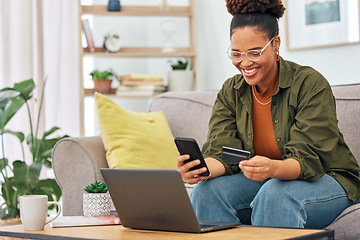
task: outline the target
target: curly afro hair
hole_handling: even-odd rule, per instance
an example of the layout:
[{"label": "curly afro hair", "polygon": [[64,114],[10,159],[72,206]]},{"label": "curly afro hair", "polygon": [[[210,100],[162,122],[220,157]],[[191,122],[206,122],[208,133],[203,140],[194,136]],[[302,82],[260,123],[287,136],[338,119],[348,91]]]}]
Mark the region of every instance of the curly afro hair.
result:
[{"label": "curly afro hair", "polygon": [[251,27],[255,27],[259,30],[263,31],[270,39],[275,36],[280,34],[279,33],[278,19],[282,17],[284,13],[285,8],[280,0],[227,0],[226,5],[229,13],[233,15],[230,27],[230,37],[231,37],[235,29],[249,26]]},{"label": "curly afro hair", "polygon": [[232,15],[240,14],[263,13],[272,15],[276,18],[278,19],[282,17],[284,13],[285,9],[285,8],[282,3],[281,0],[226,0],[226,4],[228,12]]}]

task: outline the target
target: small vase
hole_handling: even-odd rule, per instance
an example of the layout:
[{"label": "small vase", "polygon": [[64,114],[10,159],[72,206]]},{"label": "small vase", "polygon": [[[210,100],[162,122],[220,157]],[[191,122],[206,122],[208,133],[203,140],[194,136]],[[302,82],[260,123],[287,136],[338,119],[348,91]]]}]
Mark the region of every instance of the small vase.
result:
[{"label": "small vase", "polygon": [[194,73],[193,71],[185,70],[173,70],[168,73],[168,83],[169,91],[192,91],[194,88]]},{"label": "small vase", "polygon": [[97,216],[110,215],[111,203],[111,198],[109,193],[108,192],[106,193],[83,193],[83,210],[84,216]]}]

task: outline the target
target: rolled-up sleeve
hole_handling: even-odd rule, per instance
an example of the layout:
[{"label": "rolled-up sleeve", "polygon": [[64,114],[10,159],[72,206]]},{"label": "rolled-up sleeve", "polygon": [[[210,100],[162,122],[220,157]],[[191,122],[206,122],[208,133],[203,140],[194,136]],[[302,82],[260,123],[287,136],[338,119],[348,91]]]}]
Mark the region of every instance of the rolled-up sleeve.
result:
[{"label": "rolled-up sleeve", "polygon": [[283,159],[292,158],[300,162],[301,172],[298,179],[308,181],[314,181],[318,179],[328,172],[335,154],[337,145],[339,140],[339,130],[337,126],[337,122],[335,102],[331,89],[324,78],[319,74],[311,75],[312,79],[305,81],[307,85],[300,86],[299,90],[296,109],[295,120],[290,129],[290,140],[284,146],[284,152]]},{"label": "rolled-up sleeve", "polygon": [[212,157],[218,160],[223,164],[226,169],[225,174],[229,175],[235,173],[240,172],[239,166],[237,164],[233,164],[222,161],[222,147],[225,146],[237,148],[242,148],[243,144],[242,140],[238,136],[238,130],[236,122],[235,103],[232,99],[236,99],[234,91],[230,85],[233,85],[233,79],[229,79],[229,80],[225,82],[223,87],[218,94],[213,109],[211,117],[209,123],[209,130],[207,140],[203,146],[202,150],[204,157]]}]

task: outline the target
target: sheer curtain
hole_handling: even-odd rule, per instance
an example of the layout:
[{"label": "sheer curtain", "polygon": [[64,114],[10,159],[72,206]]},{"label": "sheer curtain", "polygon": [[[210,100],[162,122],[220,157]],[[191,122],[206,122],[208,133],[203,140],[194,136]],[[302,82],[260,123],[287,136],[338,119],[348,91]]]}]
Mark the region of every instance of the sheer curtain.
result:
[{"label": "sheer curtain", "polygon": [[[34,93],[34,99],[40,99],[41,93],[41,87],[46,77],[48,79],[45,88],[45,96],[39,134],[55,125],[61,128],[60,134],[68,134],[72,136],[80,135],[79,71],[79,37],[78,0],[0,0],[0,88],[13,86],[14,83],[33,78],[36,86]],[[9,123],[8,128],[14,131],[21,131],[28,134],[27,110],[23,108]],[[5,142],[8,155],[13,155],[12,159],[21,159],[21,154],[16,152],[19,148],[15,139],[8,137]],[[36,116],[39,104],[32,99],[31,111],[34,113],[33,120]]]}]

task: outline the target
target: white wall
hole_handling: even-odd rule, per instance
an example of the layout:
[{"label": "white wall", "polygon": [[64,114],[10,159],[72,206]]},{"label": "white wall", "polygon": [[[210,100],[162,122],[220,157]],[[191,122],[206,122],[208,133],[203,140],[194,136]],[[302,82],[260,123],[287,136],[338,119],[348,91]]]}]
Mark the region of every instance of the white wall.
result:
[{"label": "white wall", "polygon": [[[199,60],[201,79],[201,89],[215,89],[220,88],[224,80],[238,72],[227,57],[226,52],[229,45],[229,27],[232,16],[226,11],[225,1],[205,0],[196,0],[196,11],[198,40]],[[360,67],[360,44],[306,50],[286,51],[285,23],[284,19],[280,19],[280,34],[282,42],[280,50],[280,54],[284,59],[293,61],[303,65],[311,66],[317,70],[325,76],[331,84],[343,84],[360,82],[360,78],[357,71]]]},{"label": "white wall", "polygon": [[202,89],[219,89],[224,81],[238,72],[232,64],[226,53],[227,50],[230,45],[229,31],[231,16],[226,9],[226,1],[202,0],[196,0],[195,2],[197,26],[197,32],[199,61],[200,87]]}]

